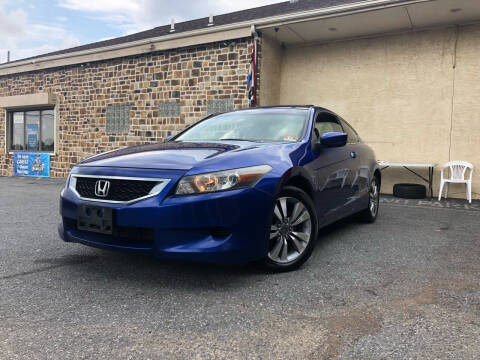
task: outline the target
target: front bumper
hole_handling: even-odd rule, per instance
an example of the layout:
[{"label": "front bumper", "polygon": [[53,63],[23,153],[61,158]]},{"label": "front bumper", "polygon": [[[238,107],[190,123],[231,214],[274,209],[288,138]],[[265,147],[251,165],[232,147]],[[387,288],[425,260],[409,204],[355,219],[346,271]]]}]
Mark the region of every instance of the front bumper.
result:
[{"label": "front bumper", "polygon": [[[108,204],[81,200],[67,189],[62,194],[60,207],[63,220],[58,229],[61,238],[67,242],[74,242],[100,248],[152,254],[160,258],[221,263],[239,263],[263,258],[267,253],[267,234],[269,230],[273,205],[273,197],[266,192],[252,188],[200,195],[161,198],[160,196],[151,198],[129,205]],[[78,207],[81,204],[110,207],[114,209],[114,226],[116,230],[113,236],[78,230],[76,226]]]}]

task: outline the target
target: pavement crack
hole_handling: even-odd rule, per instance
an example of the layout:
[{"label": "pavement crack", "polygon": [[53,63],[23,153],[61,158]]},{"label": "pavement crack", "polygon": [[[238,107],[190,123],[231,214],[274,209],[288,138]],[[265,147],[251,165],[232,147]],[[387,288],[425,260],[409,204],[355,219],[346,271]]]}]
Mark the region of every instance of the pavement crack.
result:
[{"label": "pavement crack", "polygon": [[65,266],[69,266],[67,265],[51,265],[53,266],[42,267],[44,268],[39,268],[34,270],[21,272],[14,274],[9,275],[0,277],[0,280],[8,280],[14,278],[25,276],[33,274],[47,271],[52,269],[61,267]]},{"label": "pavement crack", "polygon": [[97,260],[97,257],[87,256],[72,255],[59,258],[47,259],[43,259],[35,260],[34,263],[49,263],[53,265],[46,266],[31,270],[27,271],[20,272],[0,277],[0,280],[7,280],[11,279],[30,275],[43,272],[62,267],[69,266],[79,265]]}]

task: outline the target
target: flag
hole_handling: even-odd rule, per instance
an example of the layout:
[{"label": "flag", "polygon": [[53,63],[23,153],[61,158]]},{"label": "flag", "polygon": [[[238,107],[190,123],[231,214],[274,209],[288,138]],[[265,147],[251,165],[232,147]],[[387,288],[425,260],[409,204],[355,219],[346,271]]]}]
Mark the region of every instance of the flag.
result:
[{"label": "flag", "polygon": [[248,73],[247,78],[248,101],[249,108],[250,107],[255,107],[256,105],[256,83],[255,79],[256,73],[256,41],[254,41],[252,49],[252,56]]}]

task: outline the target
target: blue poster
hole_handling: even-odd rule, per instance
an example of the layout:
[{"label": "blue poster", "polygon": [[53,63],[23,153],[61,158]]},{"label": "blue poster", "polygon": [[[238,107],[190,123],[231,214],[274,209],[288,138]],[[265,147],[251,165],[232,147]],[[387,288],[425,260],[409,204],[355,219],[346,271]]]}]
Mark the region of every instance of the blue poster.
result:
[{"label": "blue poster", "polygon": [[39,128],[38,124],[27,124],[26,126],[27,142],[27,150],[30,151],[36,151],[38,150],[39,132]]},{"label": "blue poster", "polygon": [[50,154],[46,153],[19,153],[15,152],[14,155],[14,175],[17,176],[50,177]]}]

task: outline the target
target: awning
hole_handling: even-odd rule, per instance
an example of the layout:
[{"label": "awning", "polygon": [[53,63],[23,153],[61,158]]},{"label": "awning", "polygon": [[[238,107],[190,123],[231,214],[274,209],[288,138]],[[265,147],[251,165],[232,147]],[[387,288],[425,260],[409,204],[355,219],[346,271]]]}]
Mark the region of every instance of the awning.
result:
[{"label": "awning", "polygon": [[317,42],[328,42],[332,41],[413,30],[426,29],[441,26],[472,23],[480,21],[480,0],[432,0],[400,5],[384,6],[383,8],[365,11],[355,11],[349,14],[336,14],[321,16],[317,18],[288,21],[258,27],[258,29],[279,42],[288,45],[306,44]]}]

